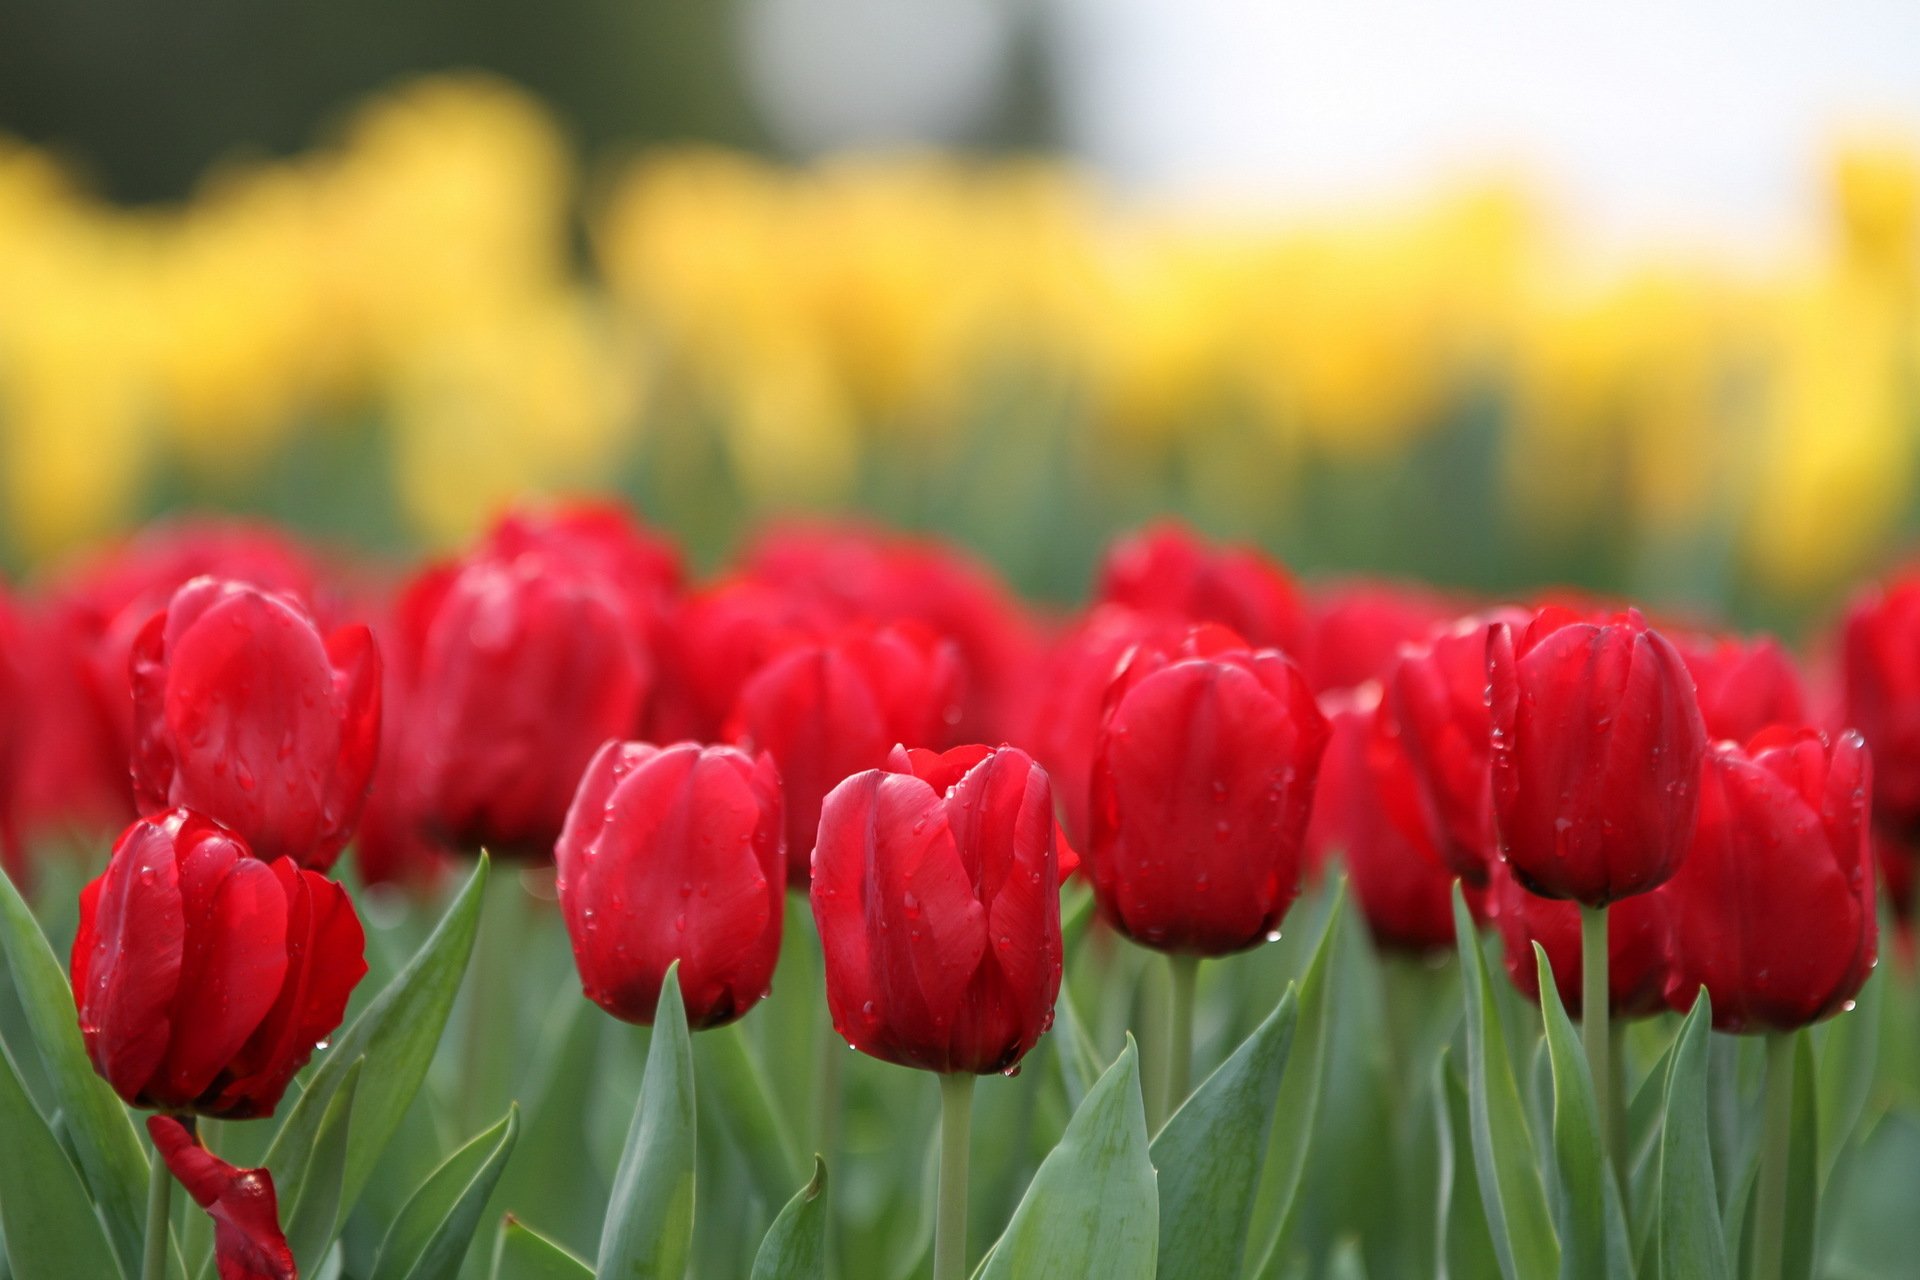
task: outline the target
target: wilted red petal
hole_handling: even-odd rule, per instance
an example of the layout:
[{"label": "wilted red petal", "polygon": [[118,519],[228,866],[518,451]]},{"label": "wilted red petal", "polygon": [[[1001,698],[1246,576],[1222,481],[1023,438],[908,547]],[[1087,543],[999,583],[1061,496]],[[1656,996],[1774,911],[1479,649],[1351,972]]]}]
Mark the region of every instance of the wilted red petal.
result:
[{"label": "wilted red petal", "polygon": [[171,1173],[214,1221],[216,1263],[221,1280],[298,1280],[295,1260],[278,1221],[277,1195],[267,1169],[241,1169],[223,1162],[203,1148],[177,1119],[159,1114],[147,1119],[148,1132]]}]

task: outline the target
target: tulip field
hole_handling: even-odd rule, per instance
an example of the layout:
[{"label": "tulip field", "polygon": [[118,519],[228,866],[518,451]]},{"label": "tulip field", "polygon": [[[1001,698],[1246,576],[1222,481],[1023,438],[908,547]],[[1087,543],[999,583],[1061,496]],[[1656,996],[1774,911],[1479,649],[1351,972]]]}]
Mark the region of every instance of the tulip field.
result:
[{"label": "tulip field", "polygon": [[1806,652],[1697,617],[1564,591],[1493,600],[1381,579],[1302,579],[1272,556],[1161,521],[1115,539],[1077,610],[1036,605],[952,543],[867,525],[769,525],[716,573],[695,575],[674,541],[616,504],[525,505],[446,558],[408,565],[343,555],[265,523],[205,518],[155,524],[0,599],[0,1236],[10,1280],[441,1280],[918,1278],[1892,1280],[1920,1273],[1920,986],[1909,920],[1920,819],[1920,576],[1867,582]]}]

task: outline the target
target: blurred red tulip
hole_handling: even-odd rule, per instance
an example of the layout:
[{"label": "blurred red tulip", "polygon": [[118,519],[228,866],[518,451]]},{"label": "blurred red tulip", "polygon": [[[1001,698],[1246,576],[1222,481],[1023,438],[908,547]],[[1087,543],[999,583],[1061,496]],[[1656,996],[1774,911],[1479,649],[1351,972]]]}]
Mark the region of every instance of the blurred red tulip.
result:
[{"label": "blurred red tulip", "polygon": [[843,778],[883,765],[895,745],[942,747],[951,742],[960,713],[961,668],[955,646],[921,626],[904,623],[880,627],[855,625],[822,642],[796,645],[765,664],[741,689],[723,735],[751,752],[767,751],[778,765],[786,797],[788,881],[795,888],[805,887],[823,799]]},{"label": "blurred red tulip", "polygon": [[1256,647],[1279,649],[1290,654],[1300,653],[1308,640],[1306,609],[1298,586],[1282,567],[1250,547],[1208,545],[1183,525],[1169,522],[1152,525],[1111,545],[1101,568],[1096,594],[1098,601],[1118,603],[1185,623],[1212,622],[1231,629]]},{"label": "blurred red tulip", "polygon": [[944,753],[896,750],[883,768],[853,775],[834,789],[823,806],[810,897],[823,944],[828,1001],[835,1027],[853,1047],[887,1062],[941,1072],[982,1073],[1013,1070],[1050,1026],[1063,968],[1053,807],[1047,775],[1022,750],[971,746]]},{"label": "blurred red tulip", "polygon": [[1404,645],[1419,643],[1460,610],[1436,592],[1417,585],[1348,579],[1317,592],[1310,606],[1308,637],[1299,661],[1317,693],[1353,688],[1369,680],[1385,680]]},{"label": "blurred red tulip", "polygon": [[1674,641],[1695,684],[1703,722],[1710,740],[1745,741],[1766,727],[1777,724],[1799,725],[1809,720],[1810,706],[1804,680],[1795,661],[1773,637],[1745,639],[1682,634]]},{"label": "blurred red tulip", "polygon": [[24,633],[7,596],[0,591],[0,866],[17,882],[23,880],[26,872],[18,809],[23,797],[19,780],[20,764],[25,754],[27,721],[27,694],[24,663]]},{"label": "blurred red tulip", "polygon": [[735,577],[680,600],[665,631],[659,653],[660,681],[651,720],[654,737],[660,741],[711,741],[719,738],[742,687],[766,662],[783,651],[825,637],[838,628],[837,613],[822,601],[753,579]]},{"label": "blurred red tulip", "polygon": [[1547,609],[1519,634],[1510,623],[1495,623],[1488,642],[1493,794],[1502,854],[1523,886],[1544,897],[1568,898],[1596,907],[1655,888],[1675,873],[1693,835],[1706,737],[1691,678],[1675,648],[1631,611],[1604,625],[1575,620],[1563,610]]},{"label": "blurred red tulip", "polygon": [[1743,746],[1722,742],[1711,751],[1704,770],[1698,832],[1686,861],[1663,894],[1671,903],[1676,948],[1667,999],[1677,1009],[1689,1008],[1702,985],[1711,993],[1715,1027],[1724,1031],[1788,1031],[1819,1021],[1851,1002],[1874,967],[1877,945],[1877,925],[1869,826],[1870,767],[1867,748],[1858,733],[1846,732],[1831,744],[1815,729],[1774,727]]},{"label": "blurred red tulip", "polygon": [[267,1169],[241,1169],[225,1163],[200,1146],[185,1125],[172,1116],[150,1116],[146,1125],[156,1148],[174,1178],[213,1219],[215,1260],[220,1280],[296,1280],[296,1261],[280,1226],[277,1194]]},{"label": "blurred red tulip", "polygon": [[1920,571],[1863,592],[1853,603],[1843,625],[1841,653],[1845,724],[1858,730],[1873,753],[1873,814],[1876,822],[1909,838],[1920,833]]},{"label": "blurred red tulip", "polygon": [[193,808],[237,832],[262,859],[289,857],[305,866],[326,870],[352,834],[367,793],[381,734],[380,665],[369,629],[355,624],[324,638],[298,603],[236,582],[201,577],[183,585],[139,633],[130,660],[136,732],[132,771],[137,804],[148,815],[179,807]]},{"label": "blurred red tulip", "polygon": [[[1570,901],[1543,898],[1524,889],[1504,863],[1495,863],[1488,891],[1488,911],[1503,941],[1506,969],[1516,989],[1537,1002],[1540,992],[1533,944],[1537,942],[1547,952],[1559,998],[1571,1017],[1578,1019],[1583,1013],[1581,916],[1579,906]],[[1609,1012],[1615,1018],[1642,1018],[1664,1010],[1672,939],[1666,890],[1625,897],[1610,907],[1608,924]]]},{"label": "blurred red tulip", "polygon": [[72,953],[72,983],[85,1045],[96,1069],[129,1105],[230,1118],[271,1115],[291,1079],[341,1021],[350,994],[365,972],[363,931],[349,899],[340,886],[286,858],[259,861],[239,836],[183,808],[133,823],[118,841],[106,871],[81,894],[79,926]]},{"label": "blurred red tulip", "polygon": [[786,879],[780,782],[770,757],[751,758],[735,748],[608,742],[587,767],[556,848],[557,889],[585,994],[605,1010],[629,1022],[651,1024],[666,971],[675,960],[689,1024],[697,1030],[739,1018],[767,993],[779,953]]},{"label": "blurred red tulip", "polygon": [[1256,944],[1275,931],[1299,891],[1304,867],[1304,837],[1317,773],[1330,731],[1300,670],[1276,651],[1220,648],[1225,631],[1200,629],[1188,641],[1188,656],[1130,662],[1114,680],[1093,763],[1090,839],[1082,852],[1103,914],[1125,934],[1149,947],[1174,952],[1221,956]]}]

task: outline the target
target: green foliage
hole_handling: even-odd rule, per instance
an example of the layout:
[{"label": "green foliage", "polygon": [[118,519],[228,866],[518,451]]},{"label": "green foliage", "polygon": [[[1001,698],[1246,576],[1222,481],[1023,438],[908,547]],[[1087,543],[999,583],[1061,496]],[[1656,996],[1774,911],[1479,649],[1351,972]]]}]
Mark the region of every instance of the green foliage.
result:
[{"label": "green foliage", "polygon": [[679,1280],[687,1270],[695,1211],[696,1112],[694,1071],[676,965],[670,967],[658,1002],[643,1083],[618,1171],[599,1249],[596,1274],[604,1280]]}]

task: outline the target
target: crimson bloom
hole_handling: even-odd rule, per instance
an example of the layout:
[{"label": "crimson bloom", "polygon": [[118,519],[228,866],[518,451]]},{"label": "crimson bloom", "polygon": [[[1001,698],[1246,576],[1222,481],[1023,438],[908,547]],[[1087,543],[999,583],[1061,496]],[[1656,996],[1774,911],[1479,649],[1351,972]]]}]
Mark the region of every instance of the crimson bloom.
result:
[{"label": "crimson bloom", "polygon": [[1384,948],[1419,953],[1445,950],[1453,946],[1451,891],[1454,878],[1429,839],[1424,822],[1396,820],[1418,805],[1411,796],[1416,784],[1396,722],[1384,712],[1379,684],[1369,681],[1352,690],[1322,696],[1320,704],[1330,723],[1330,737],[1320,768],[1305,841],[1309,860],[1316,868],[1337,854],[1343,862],[1356,898],[1376,943]]},{"label": "crimson bloom", "polygon": [[[1532,944],[1538,943],[1547,953],[1559,998],[1571,1017],[1578,1019],[1583,1013],[1581,917],[1576,903],[1541,897],[1526,890],[1503,863],[1495,863],[1488,891],[1488,910],[1503,943],[1506,970],[1515,987],[1532,1000],[1539,999],[1538,969]],[[1623,898],[1609,908],[1608,946],[1609,1014],[1616,1018],[1640,1018],[1665,1010],[1672,932],[1665,889]]]},{"label": "crimson bloom", "polygon": [[277,1195],[268,1169],[238,1169],[207,1152],[179,1120],[158,1114],[147,1119],[148,1132],[171,1173],[214,1221],[215,1258],[220,1280],[296,1280],[295,1258],[279,1224]]},{"label": "crimson bloom", "polygon": [[432,568],[415,580],[398,608],[398,659],[406,672],[404,756],[398,804],[423,830],[456,847],[545,858],[561,830],[581,772],[604,741],[629,738],[639,730],[654,675],[648,644],[656,602],[650,586],[637,595],[631,588],[645,576],[606,567],[621,562],[597,536],[576,544],[551,532],[537,540],[518,533],[506,539],[512,554],[484,548],[457,566]]},{"label": "crimson bloom", "polygon": [[181,587],[140,632],[130,658],[136,732],[132,771],[136,800],[147,816],[178,807],[192,808],[232,829],[264,860],[285,856],[324,871],[350,837],[367,793],[380,738],[380,665],[369,629],[354,624],[324,638],[298,603],[239,582],[199,577]]},{"label": "crimson bloom", "polygon": [[6,596],[0,592],[0,864],[17,880],[24,873],[16,808],[21,798],[18,773],[24,739],[21,730],[25,723],[26,689],[20,662],[22,635]]},{"label": "crimson bloom", "polygon": [[1771,724],[1803,724],[1809,719],[1809,699],[1801,673],[1792,656],[1772,637],[1743,640],[1737,637],[1680,636],[1675,643],[1695,684],[1703,722],[1710,740],[1745,741]]},{"label": "crimson bloom", "polygon": [[1842,670],[1846,724],[1856,727],[1873,753],[1873,816],[1878,823],[1909,837],[1920,833],[1920,573],[1910,573],[1882,586],[1870,589],[1856,599],[1847,613],[1842,632]]},{"label": "crimson bloom", "polygon": [[344,889],[287,858],[255,859],[240,836],[193,812],[179,809],[134,823],[120,838],[105,872],[83,890],[71,966],[81,1031],[96,1070],[130,1106],[244,1119],[272,1114],[292,1077],[340,1022],[352,990],[365,973],[363,930]]},{"label": "crimson bloom", "polygon": [[1673,876],[1693,836],[1706,736],[1692,681],[1674,646],[1631,610],[1604,624],[1580,621],[1563,609],[1543,609],[1521,633],[1504,621],[1493,626],[1488,642],[1493,794],[1502,852],[1521,884],[1535,893],[1598,907],[1654,888]]},{"label": "crimson bloom", "polygon": [[850,776],[831,792],[822,810],[811,891],[812,911],[822,939],[829,1009],[836,1029],[853,1047],[885,1061],[934,1071],[977,1074],[1013,1070],[1051,1024],[1063,966],[1055,828],[1048,776],[1025,752],[1009,747],[964,746],[947,752],[896,749],[883,768]]},{"label": "crimson bloom", "polygon": [[1102,913],[1130,938],[1160,950],[1217,956],[1252,946],[1274,931],[1299,892],[1304,866],[1304,833],[1329,729],[1300,670],[1277,651],[1217,647],[1224,633],[1201,630],[1189,640],[1190,657],[1130,662],[1114,681],[1093,762],[1090,839],[1083,855]]},{"label": "crimson bloom", "polygon": [[1189,623],[1211,622],[1229,628],[1255,646],[1300,652],[1307,638],[1307,614],[1297,583],[1278,565],[1251,547],[1210,546],[1181,524],[1166,522],[1152,525],[1112,544],[1101,567],[1096,598]]},{"label": "crimson bloom", "polygon": [[832,608],[811,596],[749,578],[735,578],[692,594],[677,603],[659,649],[660,686],[650,720],[657,741],[712,740],[720,736],[741,689],[764,664],[784,651],[829,636],[840,623]]},{"label": "crimson bloom", "polygon": [[725,737],[752,752],[769,752],[779,769],[786,796],[788,881],[795,888],[805,887],[823,797],[848,775],[884,765],[894,744],[939,747],[949,743],[960,714],[961,669],[956,647],[925,628],[904,623],[880,627],[855,625],[822,642],[797,645],[769,661],[742,687],[725,729]]},{"label": "crimson bloom", "polygon": [[1298,660],[1317,692],[1355,688],[1366,681],[1385,679],[1404,645],[1420,643],[1459,608],[1429,589],[1399,583],[1348,579],[1316,593],[1310,607],[1308,638]]},{"label": "crimson bloom", "polygon": [[1687,1008],[1702,985],[1711,993],[1715,1027],[1724,1031],[1789,1031],[1815,1022],[1843,1008],[1859,991],[1876,961],[1877,930],[1867,797],[1871,772],[1867,748],[1858,733],[1846,732],[1831,744],[1817,730],[1775,726],[1745,744],[1719,743],[1710,754],[1704,771],[1698,831],[1685,863],[1664,892],[1673,913],[1675,953],[1667,1000],[1676,1008]]},{"label": "crimson bloom", "polygon": [[696,1029],[719,1025],[744,1015],[768,990],[780,947],[786,869],[780,784],[770,757],[754,759],[731,747],[608,742],[588,765],[556,849],[557,889],[585,994],[610,1013],[630,1022],[650,1024],[667,969],[676,959],[689,1024]]}]

